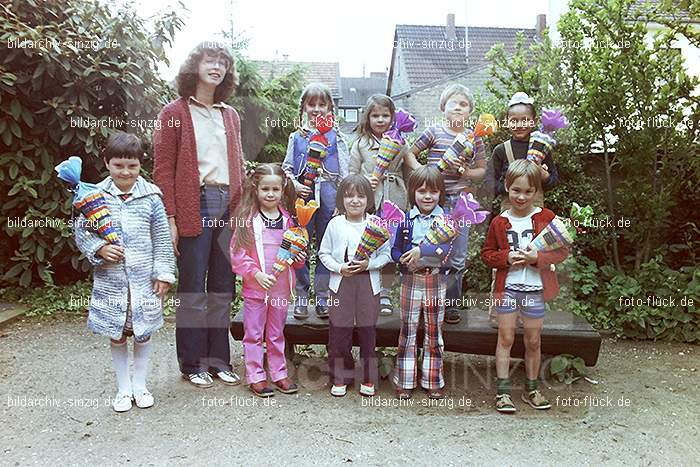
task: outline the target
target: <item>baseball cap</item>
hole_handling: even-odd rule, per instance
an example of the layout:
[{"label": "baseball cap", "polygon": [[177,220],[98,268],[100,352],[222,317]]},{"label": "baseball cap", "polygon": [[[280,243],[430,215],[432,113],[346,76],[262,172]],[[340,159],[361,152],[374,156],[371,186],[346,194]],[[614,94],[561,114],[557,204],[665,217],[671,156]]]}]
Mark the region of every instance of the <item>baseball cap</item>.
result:
[{"label": "baseball cap", "polygon": [[510,99],[508,103],[508,107],[519,104],[534,104],[534,99],[530,97],[527,93],[523,92],[516,92]]}]

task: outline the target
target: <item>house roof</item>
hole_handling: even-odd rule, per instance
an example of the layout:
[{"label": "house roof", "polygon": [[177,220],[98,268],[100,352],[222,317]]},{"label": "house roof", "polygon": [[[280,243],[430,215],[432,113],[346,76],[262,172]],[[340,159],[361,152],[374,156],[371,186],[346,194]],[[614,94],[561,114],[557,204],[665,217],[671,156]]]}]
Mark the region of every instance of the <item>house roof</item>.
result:
[{"label": "house roof", "polygon": [[394,41],[395,46],[392,58],[392,68],[389,75],[389,85],[393,77],[394,56],[397,47],[401,48],[405,68],[411,88],[422,86],[461,72],[469,68],[479,68],[487,64],[486,53],[496,44],[503,43],[507,52],[512,53],[515,47],[517,33],[522,32],[525,37],[525,46],[529,46],[535,41],[536,29],[530,28],[469,27],[467,40],[465,42],[465,27],[455,27],[456,40],[451,43],[446,41],[446,26],[410,25],[396,25]]},{"label": "house roof", "polygon": [[385,73],[374,73],[367,77],[341,77],[340,80],[342,97],[339,103],[340,107],[361,107],[365,105],[367,100],[371,95],[379,93],[383,94],[386,90],[387,77]]},{"label": "house roof", "polygon": [[339,62],[303,62],[283,60],[276,60],[274,61],[255,61],[261,76],[265,79],[269,79],[276,75],[284,74],[291,71],[296,66],[300,66],[305,69],[304,77],[306,85],[312,82],[319,82],[324,84],[330,88],[333,98],[341,98]]},{"label": "house roof", "polygon": [[[661,6],[662,0],[636,0],[631,8],[633,13],[638,14],[644,14],[650,11],[653,12],[657,11]],[[671,21],[679,21],[687,23],[700,23],[700,18],[691,16],[688,10],[680,7],[676,7],[676,11],[672,14],[666,13],[663,14],[664,19]]]}]

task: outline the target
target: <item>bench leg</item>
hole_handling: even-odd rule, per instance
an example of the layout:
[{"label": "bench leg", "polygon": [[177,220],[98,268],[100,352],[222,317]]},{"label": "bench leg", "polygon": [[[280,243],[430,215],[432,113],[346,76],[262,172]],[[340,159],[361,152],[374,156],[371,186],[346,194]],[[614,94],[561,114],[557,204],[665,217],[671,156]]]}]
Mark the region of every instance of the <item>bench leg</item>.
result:
[{"label": "bench leg", "polygon": [[289,341],[285,341],[285,356],[289,361],[293,361],[296,354],[295,348],[295,344],[289,342]]}]

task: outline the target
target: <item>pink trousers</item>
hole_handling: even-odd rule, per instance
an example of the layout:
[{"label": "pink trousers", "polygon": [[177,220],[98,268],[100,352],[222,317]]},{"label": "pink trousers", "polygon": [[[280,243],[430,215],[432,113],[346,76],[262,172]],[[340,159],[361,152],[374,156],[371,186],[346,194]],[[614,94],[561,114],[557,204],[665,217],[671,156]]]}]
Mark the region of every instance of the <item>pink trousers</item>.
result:
[{"label": "pink trousers", "polygon": [[267,304],[264,300],[244,299],[243,314],[244,334],[243,343],[247,383],[251,384],[266,380],[267,378],[263,362],[264,357],[263,340],[266,344],[267,352],[267,360],[270,379],[275,382],[287,377],[286,361],[284,352],[285,348],[285,343],[283,331],[287,316],[287,300],[280,298],[268,298]]}]

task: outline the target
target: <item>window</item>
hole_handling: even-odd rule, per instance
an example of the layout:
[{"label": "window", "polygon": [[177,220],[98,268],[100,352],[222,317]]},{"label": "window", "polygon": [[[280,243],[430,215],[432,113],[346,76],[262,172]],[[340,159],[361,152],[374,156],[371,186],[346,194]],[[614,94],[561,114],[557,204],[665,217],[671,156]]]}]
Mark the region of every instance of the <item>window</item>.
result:
[{"label": "window", "polygon": [[345,109],[345,115],[344,115],[347,122],[357,122],[358,120],[358,114],[357,109]]}]

